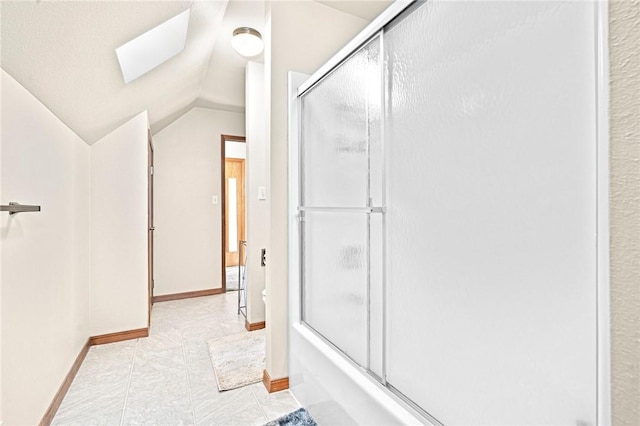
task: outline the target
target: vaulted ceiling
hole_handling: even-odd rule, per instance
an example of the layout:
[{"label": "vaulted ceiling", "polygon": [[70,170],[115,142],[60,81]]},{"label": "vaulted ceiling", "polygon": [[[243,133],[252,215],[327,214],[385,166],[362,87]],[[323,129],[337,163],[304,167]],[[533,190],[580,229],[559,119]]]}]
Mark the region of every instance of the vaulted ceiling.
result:
[{"label": "vaulted ceiling", "polygon": [[[244,70],[247,60],[237,55],[230,47],[232,29],[241,26],[250,26],[264,32],[265,0],[125,1],[4,1],[0,2],[1,36],[1,66],[89,144],[93,143],[144,109],[148,110],[153,132],[157,132],[193,107],[198,106],[234,111],[244,111]],[[188,34],[184,51],[148,73],[128,84],[124,83],[114,49],[121,45],[189,8],[191,12]],[[317,0],[325,5],[370,20],[388,6],[390,0]]]}]

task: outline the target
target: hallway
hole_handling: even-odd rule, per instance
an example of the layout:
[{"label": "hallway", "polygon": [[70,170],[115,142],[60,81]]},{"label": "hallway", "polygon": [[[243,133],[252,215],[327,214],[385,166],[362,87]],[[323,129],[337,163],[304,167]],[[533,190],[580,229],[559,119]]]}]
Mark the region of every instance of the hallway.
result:
[{"label": "hallway", "polygon": [[260,425],[296,409],[299,405],[288,390],[271,394],[267,393],[262,382],[230,391],[218,392],[206,341],[214,338],[244,332],[244,318],[236,313],[237,294],[233,291],[225,294],[159,303],[155,304],[152,313],[150,336],[146,338],[92,347],[82,365],[53,422],[54,425],[68,425],[189,424],[228,425]]}]

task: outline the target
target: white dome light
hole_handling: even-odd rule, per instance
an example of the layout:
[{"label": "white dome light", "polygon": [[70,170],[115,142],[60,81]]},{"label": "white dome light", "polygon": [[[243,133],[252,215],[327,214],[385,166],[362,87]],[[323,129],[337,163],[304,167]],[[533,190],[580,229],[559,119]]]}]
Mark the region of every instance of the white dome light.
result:
[{"label": "white dome light", "polygon": [[244,57],[254,57],[261,53],[264,47],[261,35],[257,30],[249,27],[241,27],[234,30],[231,45],[238,54]]}]

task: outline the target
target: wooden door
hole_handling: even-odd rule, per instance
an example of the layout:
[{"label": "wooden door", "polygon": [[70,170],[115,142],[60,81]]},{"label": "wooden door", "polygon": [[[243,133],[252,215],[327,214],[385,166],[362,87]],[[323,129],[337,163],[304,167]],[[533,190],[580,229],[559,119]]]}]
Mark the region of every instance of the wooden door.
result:
[{"label": "wooden door", "polygon": [[226,237],[225,248],[225,266],[237,266],[239,261],[239,245],[238,240],[246,240],[245,227],[245,159],[227,158],[225,160],[225,233]]},{"label": "wooden door", "polygon": [[154,228],[153,190],[154,168],[154,157],[151,134],[149,129],[148,136],[148,324],[150,325],[151,312],[152,308],[153,300],[154,278],[153,274],[154,266]]}]

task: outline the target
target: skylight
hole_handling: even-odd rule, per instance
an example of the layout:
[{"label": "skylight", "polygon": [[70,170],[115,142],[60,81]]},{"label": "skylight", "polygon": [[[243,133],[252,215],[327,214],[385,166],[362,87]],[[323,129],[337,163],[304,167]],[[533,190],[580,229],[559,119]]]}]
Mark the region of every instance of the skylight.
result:
[{"label": "skylight", "polygon": [[181,13],[117,48],[116,52],[121,68],[125,83],[129,83],[163,63],[184,50],[190,14],[189,9]]}]

